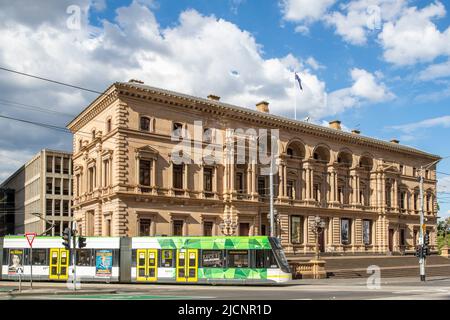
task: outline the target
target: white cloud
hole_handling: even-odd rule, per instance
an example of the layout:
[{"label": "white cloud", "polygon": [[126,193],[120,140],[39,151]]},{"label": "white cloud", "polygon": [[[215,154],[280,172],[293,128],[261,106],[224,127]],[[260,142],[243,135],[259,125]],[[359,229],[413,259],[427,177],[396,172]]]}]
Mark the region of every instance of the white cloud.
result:
[{"label": "white cloud", "polygon": [[328,97],[328,105],[330,109],[335,111],[336,113],[349,108],[355,107],[367,102],[374,103],[378,103],[391,100],[395,98],[394,94],[390,92],[388,88],[382,83],[377,81],[377,79],[373,74],[362,69],[355,68],[350,71],[353,84],[351,87],[332,92]]},{"label": "white cloud", "polygon": [[[253,35],[232,23],[214,16],[205,16],[194,10],[188,10],[181,13],[177,24],[164,28],[160,26],[150,6],[152,2],[133,1],[129,6],[118,9],[113,21],[102,21],[101,26],[95,27],[86,23],[79,31],[66,28],[64,8],[45,7],[49,10],[58,10],[58,14],[47,12],[53,20],[45,21],[45,14],[39,19],[33,16],[32,23],[18,11],[4,16],[0,23],[0,32],[3,42],[9,44],[0,48],[0,65],[101,91],[115,81],[126,81],[132,78],[143,80],[146,84],[200,96],[212,93],[221,96],[223,101],[255,109],[254,104],[262,99],[269,100],[271,113],[293,116],[295,102],[299,116],[309,115],[319,118],[332,115],[365,102],[381,102],[390,93],[376,77],[365,70],[355,69],[351,72],[352,87],[337,92],[327,93],[326,84],[313,73],[322,66],[312,57],[302,62],[291,54],[281,57],[265,58],[261,47]],[[0,78],[0,95],[5,99],[21,102],[31,101],[35,105],[77,115],[96,95],[2,72]],[[70,150],[72,141],[70,135],[22,124],[0,120],[3,131],[0,141],[0,150],[11,152],[20,148],[28,156],[45,147]],[[57,125],[65,125],[70,119],[23,111],[15,116]],[[300,71],[304,87],[302,93],[294,84],[293,69]],[[12,172],[12,168],[0,167],[0,175],[5,176],[5,171]],[[11,115],[13,109],[4,109],[0,106],[2,114]],[[340,95],[340,99],[327,99]]]},{"label": "white cloud", "polygon": [[310,56],[305,60],[306,64],[307,64],[314,70],[324,69],[326,67],[324,66],[318,62],[315,58]]},{"label": "white cloud", "polygon": [[446,116],[445,116],[434,118],[423,120],[418,122],[401,125],[393,126],[391,128],[404,132],[409,134],[419,129],[424,129],[436,127],[442,127],[446,128],[450,127],[450,115]]},{"label": "white cloud", "polygon": [[380,30],[383,22],[390,21],[397,18],[406,5],[407,0],[356,0],[340,6],[340,11],[335,11],[325,16],[324,21],[329,25],[336,27],[336,34],[340,35],[345,41],[355,45],[362,45],[366,44],[368,35],[372,32],[376,32]]},{"label": "white cloud", "polygon": [[450,55],[450,26],[442,33],[432,21],[435,19],[444,17],[446,13],[444,5],[438,1],[420,9],[416,7],[411,7],[405,10],[397,21],[388,22],[384,24],[383,29],[378,38],[384,50],[384,59],[389,62],[398,65],[409,65],[421,62],[429,62],[442,55]]},{"label": "white cloud", "polygon": [[282,10],[283,18],[288,21],[297,22],[313,22],[322,18],[322,17],[326,12],[337,0],[282,0],[280,3]]},{"label": "white cloud", "polygon": [[450,60],[447,61],[442,63],[430,65],[424,70],[419,73],[418,78],[419,80],[426,81],[431,80],[448,77],[450,76]]}]

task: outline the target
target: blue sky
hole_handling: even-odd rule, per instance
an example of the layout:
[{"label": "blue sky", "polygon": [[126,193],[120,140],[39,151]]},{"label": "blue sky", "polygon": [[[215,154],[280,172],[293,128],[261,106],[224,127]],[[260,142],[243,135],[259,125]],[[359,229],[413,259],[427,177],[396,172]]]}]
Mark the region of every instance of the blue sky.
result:
[{"label": "blue sky", "polygon": [[[272,112],[290,117],[294,116],[294,99],[297,105],[298,119],[309,115],[317,123],[339,118],[347,129],[358,128],[366,135],[386,140],[397,138],[403,143],[444,157],[450,155],[448,140],[450,136],[450,4],[442,1],[386,0],[289,0],[269,1],[241,0],[89,1],[48,1],[37,6],[23,0],[5,5],[0,14],[0,34],[11,45],[0,48],[0,65],[7,67],[103,91],[111,82],[139,78],[149,84],[202,96],[212,93],[220,95],[222,100],[244,106],[253,107],[255,102],[264,99],[270,100]],[[0,95],[4,100],[29,104],[76,115],[94,96],[90,94],[18,77],[0,72]],[[70,136],[16,123],[0,120],[5,133],[0,139],[0,180],[4,179],[33,154],[43,147],[71,150]],[[71,118],[60,114],[44,114],[5,105],[0,100],[0,114],[38,120],[63,127]],[[440,181],[441,216],[448,215],[450,208],[450,176],[439,174]],[[292,70],[299,72],[306,88],[304,92],[292,92]],[[68,9],[72,4],[80,8],[80,22],[78,27],[70,28],[67,21],[74,14]],[[450,159],[443,159],[438,171],[450,174]],[[16,132],[25,129],[31,134],[27,137]]]}]

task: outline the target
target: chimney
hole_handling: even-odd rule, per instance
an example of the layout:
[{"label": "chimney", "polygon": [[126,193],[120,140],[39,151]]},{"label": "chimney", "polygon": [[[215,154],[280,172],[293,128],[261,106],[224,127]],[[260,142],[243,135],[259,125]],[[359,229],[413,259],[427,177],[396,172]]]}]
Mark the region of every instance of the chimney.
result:
[{"label": "chimney", "polygon": [[127,82],[132,83],[144,84],[144,81],[139,80],[135,79],[131,79]]},{"label": "chimney", "polygon": [[256,104],[256,109],[261,112],[268,113],[269,113],[269,103],[265,101],[262,101]]},{"label": "chimney", "polygon": [[355,129],[351,131],[353,134],[359,135],[361,132],[360,130]]},{"label": "chimney", "polygon": [[399,144],[400,141],[396,139],[393,139],[389,141],[392,143]]},{"label": "chimney", "polygon": [[330,121],[329,123],[329,127],[337,130],[341,130],[341,121],[337,120],[333,120],[335,121]]},{"label": "chimney", "polygon": [[220,99],[220,97],[216,95],[210,94],[206,97],[210,100],[219,101]]}]

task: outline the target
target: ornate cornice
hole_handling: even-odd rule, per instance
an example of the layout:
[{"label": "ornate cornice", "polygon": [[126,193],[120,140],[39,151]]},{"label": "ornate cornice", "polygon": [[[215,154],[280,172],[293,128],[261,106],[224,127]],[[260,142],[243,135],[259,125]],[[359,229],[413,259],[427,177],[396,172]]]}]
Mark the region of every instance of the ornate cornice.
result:
[{"label": "ornate cornice", "polygon": [[261,112],[217,101],[197,97],[135,83],[125,83],[117,82],[112,85],[101,95],[88,106],[84,111],[67,126],[74,133],[84,125],[90,121],[114,101],[123,97],[151,101],[171,106],[185,108],[203,115],[209,114],[221,119],[225,122],[242,121],[257,125],[261,127],[275,128],[322,137],[339,142],[344,142],[365,147],[423,157],[432,160],[437,160],[441,157],[420,150],[398,144],[333,129],[301,121],[294,120],[271,114]]}]

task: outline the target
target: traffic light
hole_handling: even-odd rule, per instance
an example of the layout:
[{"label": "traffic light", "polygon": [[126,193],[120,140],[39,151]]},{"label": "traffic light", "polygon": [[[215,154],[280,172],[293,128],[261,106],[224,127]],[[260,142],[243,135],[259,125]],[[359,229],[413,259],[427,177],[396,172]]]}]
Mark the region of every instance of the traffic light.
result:
[{"label": "traffic light", "polygon": [[71,229],[69,228],[65,228],[63,232],[63,236],[62,237],[63,241],[62,243],[64,247],[68,250],[70,249],[71,233]]},{"label": "traffic light", "polygon": [[429,256],[430,254],[430,250],[428,246],[425,246],[423,252],[424,257]]},{"label": "traffic light", "polygon": [[416,245],[416,251],[415,255],[417,258],[421,258],[422,252],[422,246],[418,245],[417,247]]},{"label": "traffic light", "polygon": [[80,249],[86,247],[86,238],[81,236],[79,236],[78,239],[78,246]]},{"label": "traffic light", "polygon": [[425,245],[429,245],[430,241],[430,238],[428,233],[425,233],[424,236],[424,243]]}]

